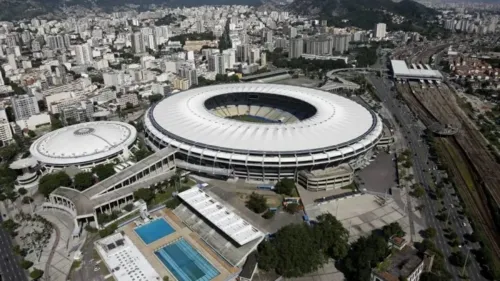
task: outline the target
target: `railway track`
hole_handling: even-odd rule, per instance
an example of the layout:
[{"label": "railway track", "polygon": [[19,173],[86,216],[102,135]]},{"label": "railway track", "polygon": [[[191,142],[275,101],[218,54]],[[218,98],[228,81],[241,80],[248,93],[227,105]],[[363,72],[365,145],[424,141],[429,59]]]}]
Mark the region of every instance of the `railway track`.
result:
[{"label": "railway track", "polygon": [[[399,87],[403,96],[410,106],[426,125],[430,122],[438,121],[443,124],[452,124],[460,126],[460,131],[451,139],[437,138],[445,148],[449,147],[460,154],[458,155],[443,148],[443,153],[446,159],[458,190],[470,213],[475,219],[476,227],[490,242],[492,250],[500,257],[500,237],[497,232],[492,211],[488,207],[488,199],[491,195],[498,204],[500,200],[500,193],[497,189],[500,185],[500,178],[494,176],[496,171],[500,170],[499,166],[488,152],[487,143],[473,124],[459,106],[454,95],[447,86],[443,85],[439,88],[430,88],[422,89],[419,84]],[[460,168],[458,162],[468,163],[477,177],[474,182],[479,183],[471,189]]]}]

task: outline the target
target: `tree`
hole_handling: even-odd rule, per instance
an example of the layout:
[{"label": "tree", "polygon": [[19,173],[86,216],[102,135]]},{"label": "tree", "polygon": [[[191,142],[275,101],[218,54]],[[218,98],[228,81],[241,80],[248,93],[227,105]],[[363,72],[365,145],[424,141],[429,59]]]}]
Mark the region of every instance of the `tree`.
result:
[{"label": "tree", "polygon": [[429,239],[433,239],[437,234],[437,232],[435,228],[430,227],[428,228],[422,232],[422,236],[425,238]]},{"label": "tree", "polygon": [[163,97],[163,95],[161,94],[155,94],[148,96],[148,101],[149,99],[150,103],[155,103],[160,101]]},{"label": "tree", "polygon": [[152,154],[153,154],[152,152],[145,148],[142,148],[134,152],[135,157],[138,162],[146,158]]},{"label": "tree", "polygon": [[135,207],[134,206],[133,204],[129,204],[125,205],[123,209],[127,211],[128,212],[133,211],[131,210]]},{"label": "tree", "polygon": [[254,212],[259,214],[263,212],[268,209],[267,202],[267,201],[264,196],[261,195],[254,192],[250,195],[250,196],[246,204],[247,207]]},{"label": "tree", "polygon": [[36,137],[36,133],[34,131],[30,130],[28,131],[28,135],[31,139],[32,138]]},{"label": "tree", "polygon": [[26,194],[27,194],[27,190],[26,189],[21,187],[21,188],[18,189],[18,193],[22,196]]},{"label": "tree", "polygon": [[318,248],[318,244],[313,234],[313,230],[305,224],[291,224],[285,226],[276,232],[275,238],[269,241],[265,241],[260,244],[258,248],[258,265],[265,270],[274,270],[276,273],[288,278],[302,276],[306,274],[317,270],[326,261],[322,251]]},{"label": "tree", "polygon": [[298,203],[288,203],[285,207],[285,209],[288,213],[293,214],[294,214],[300,211],[301,207]]},{"label": "tree", "polygon": [[32,272],[30,273],[30,277],[35,280],[39,279],[43,276],[44,272],[45,271],[39,270],[41,269],[34,268]]},{"label": "tree", "polygon": [[39,182],[39,191],[46,197],[56,189],[62,186],[67,187],[71,187],[72,183],[71,179],[65,172],[61,171],[59,172],[54,173],[50,174],[47,174],[42,177]]},{"label": "tree", "polygon": [[[462,267],[465,265],[466,261],[466,257],[464,255],[461,251],[457,251],[453,253],[452,253],[450,257],[449,258],[450,263],[456,266]],[[467,261],[468,265],[469,263],[469,261]]]},{"label": "tree", "polygon": [[414,189],[414,190],[410,192],[410,195],[415,196],[413,197],[419,198],[423,197],[425,194],[425,189],[422,187],[420,186]]},{"label": "tree", "polygon": [[132,109],[134,107],[132,103],[128,102],[126,104],[126,109]]},{"label": "tree", "polygon": [[169,281],[170,280],[168,276],[164,276],[163,279],[163,281]]},{"label": "tree", "polygon": [[25,269],[29,269],[32,265],[33,267],[33,262],[26,260],[23,259],[21,262],[21,267]]},{"label": "tree", "polygon": [[319,249],[323,249],[327,255],[331,257],[336,260],[342,258],[347,254],[348,250],[348,243],[349,233],[343,226],[341,222],[337,220],[334,216],[328,213],[318,216],[316,220],[317,222],[313,229],[316,240],[319,244]]},{"label": "tree", "polygon": [[151,189],[147,188],[140,188],[133,193],[134,198],[141,199],[148,203],[154,198],[154,193]]},{"label": "tree", "polygon": [[388,224],[387,226],[386,224],[382,229],[385,239],[388,239],[393,236],[402,237],[404,237],[406,233],[403,230],[399,223],[395,222]]},{"label": "tree", "polygon": [[102,164],[98,165],[93,168],[92,167],[92,172],[96,174],[99,180],[101,181],[115,174],[117,172],[114,170],[114,166],[111,162],[110,164]]},{"label": "tree", "polygon": [[294,181],[291,179],[285,178],[278,182],[275,186],[275,191],[276,193],[285,195],[292,196],[295,189],[296,188],[295,185]]},{"label": "tree", "polygon": [[82,191],[88,188],[94,184],[94,177],[92,172],[83,172],[76,174],[74,178],[74,185],[77,190]]},{"label": "tree", "polygon": [[29,204],[34,201],[31,197],[27,196],[26,196],[22,198],[22,203],[25,204]]}]

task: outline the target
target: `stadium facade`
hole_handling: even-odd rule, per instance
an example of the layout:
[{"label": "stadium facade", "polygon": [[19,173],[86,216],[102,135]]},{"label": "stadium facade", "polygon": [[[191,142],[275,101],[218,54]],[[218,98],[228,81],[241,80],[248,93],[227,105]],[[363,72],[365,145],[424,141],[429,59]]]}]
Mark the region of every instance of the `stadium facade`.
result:
[{"label": "stadium facade", "polygon": [[248,179],[273,180],[287,177],[296,179],[300,171],[326,170],[343,165],[357,169],[365,165],[372,155],[372,151],[382,136],[383,125],[379,116],[372,111],[344,97],[315,89],[284,85],[253,83],[238,83],[196,88],[170,96],[150,108],[145,115],[145,133],[149,145],[156,150],[168,147],[177,151],[176,156],[177,166],[200,173],[224,175]]}]

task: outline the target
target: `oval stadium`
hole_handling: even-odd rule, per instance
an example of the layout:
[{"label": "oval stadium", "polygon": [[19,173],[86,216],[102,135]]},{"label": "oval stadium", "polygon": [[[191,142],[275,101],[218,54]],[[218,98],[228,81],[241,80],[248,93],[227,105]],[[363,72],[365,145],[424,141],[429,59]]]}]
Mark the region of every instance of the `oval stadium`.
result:
[{"label": "oval stadium", "polygon": [[365,165],[372,155],[372,150],[382,136],[383,125],[377,114],[353,101],[338,95],[314,89],[287,85],[252,83],[237,83],[195,88],[169,96],[150,108],[145,115],[145,132],[149,145],[157,150],[167,147],[175,149],[178,166],[195,172],[259,180],[274,180],[287,177],[296,178],[301,173],[312,173],[339,168],[357,169]]},{"label": "oval stadium", "polygon": [[75,166],[81,168],[88,168],[103,163],[107,163],[117,157],[128,158],[129,148],[136,142],[137,132],[135,127],[127,123],[110,121],[100,121],[83,123],[61,128],[57,130],[44,135],[38,139],[31,145],[30,150],[31,155],[47,168],[59,169],[71,166]]}]

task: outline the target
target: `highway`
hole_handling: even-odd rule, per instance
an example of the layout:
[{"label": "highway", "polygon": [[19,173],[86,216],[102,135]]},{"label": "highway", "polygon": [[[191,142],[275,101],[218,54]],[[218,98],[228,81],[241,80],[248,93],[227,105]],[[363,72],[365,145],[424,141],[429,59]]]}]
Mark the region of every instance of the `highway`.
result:
[{"label": "highway", "polygon": [[[400,102],[396,97],[395,92],[390,90],[390,81],[373,76],[367,76],[367,78],[373,85],[376,90],[377,95],[400,123],[401,127],[401,132],[405,137],[407,146],[413,153],[413,164],[415,180],[425,186],[427,190],[434,184],[430,173],[435,173],[435,177],[439,179],[440,175],[431,169],[436,165],[429,161],[429,152],[427,146],[421,137],[423,132],[422,127],[417,125],[413,114],[406,105]],[[421,200],[424,205],[423,213],[428,227],[434,227],[437,231],[437,235],[434,241],[437,247],[441,249],[446,259],[451,255],[453,249],[448,243],[443,229],[447,227],[445,223],[438,220],[434,216],[438,214],[439,203],[431,198],[428,192]],[[463,226],[463,221],[458,218],[457,208],[452,208],[450,204],[459,205],[457,198],[450,195],[450,192],[445,192],[444,202],[449,215],[449,219],[452,223],[452,229],[456,232],[459,237],[460,241],[464,241],[463,234],[470,232],[470,226],[466,227]],[[470,265],[466,269],[468,275],[471,280],[487,280],[480,275],[480,267],[471,254],[469,257]],[[462,269],[454,266],[446,261],[446,268],[452,275],[454,280],[460,280],[460,277]],[[461,248],[462,252],[466,255],[470,244]]]},{"label": "highway", "polygon": [[[28,279],[25,273],[24,269],[21,268],[18,258],[13,251],[13,246],[11,238],[9,234],[0,227],[0,275],[2,281],[27,281]],[[0,224],[3,220],[0,214]]]}]

